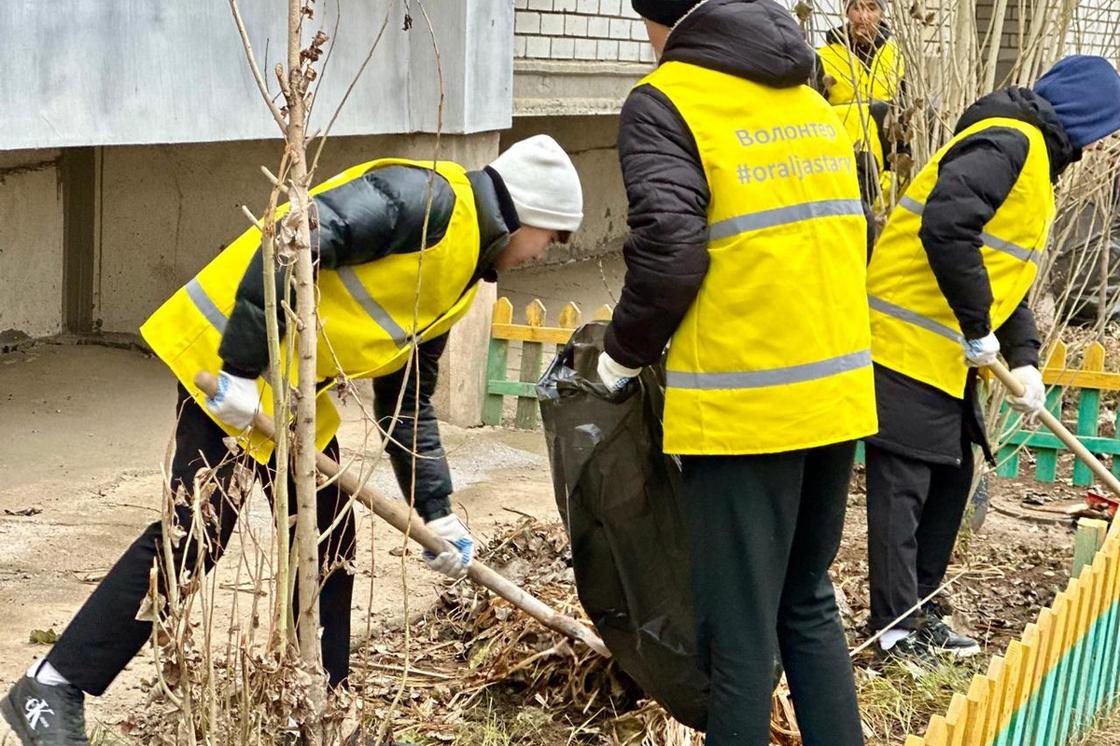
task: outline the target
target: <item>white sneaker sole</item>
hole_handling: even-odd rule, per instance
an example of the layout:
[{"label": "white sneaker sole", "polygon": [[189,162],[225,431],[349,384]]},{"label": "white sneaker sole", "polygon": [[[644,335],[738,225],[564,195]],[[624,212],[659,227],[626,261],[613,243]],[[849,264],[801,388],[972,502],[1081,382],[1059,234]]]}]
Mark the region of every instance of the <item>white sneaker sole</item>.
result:
[{"label": "white sneaker sole", "polygon": [[940,648],[939,651],[958,659],[964,659],[976,656],[982,653],[982,648],[978,645],[970,647],[954,649]]}]

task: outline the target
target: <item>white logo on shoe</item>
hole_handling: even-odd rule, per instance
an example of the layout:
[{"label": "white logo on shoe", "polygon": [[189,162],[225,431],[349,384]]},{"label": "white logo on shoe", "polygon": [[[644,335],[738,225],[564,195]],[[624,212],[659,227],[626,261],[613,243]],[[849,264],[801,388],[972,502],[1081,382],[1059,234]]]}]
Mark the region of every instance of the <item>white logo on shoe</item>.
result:
[{"label": "white logo on shoe", "polygon": [[26,718],[32,730],[36,730],[41,722],[44,729],[49,729],[49,723],[44,719],[43,715],[54,715],[54,711],[50,707],[47,701],[31,697],[26,700],[24,711]]}]

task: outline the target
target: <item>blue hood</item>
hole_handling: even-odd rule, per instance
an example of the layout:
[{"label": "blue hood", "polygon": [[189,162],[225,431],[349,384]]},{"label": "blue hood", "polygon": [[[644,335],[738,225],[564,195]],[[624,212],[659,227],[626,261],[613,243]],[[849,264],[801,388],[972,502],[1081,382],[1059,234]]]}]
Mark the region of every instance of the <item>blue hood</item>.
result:
[{"label": "blue hood", "polygon": [[1113,65],[1104,58],[1096,56],[1074,55],[1061,60],[1036,82],[1033,90],[1052,105],[1063,128],[1076,148],[1082,148],[1120,130],[1120,77]]}]

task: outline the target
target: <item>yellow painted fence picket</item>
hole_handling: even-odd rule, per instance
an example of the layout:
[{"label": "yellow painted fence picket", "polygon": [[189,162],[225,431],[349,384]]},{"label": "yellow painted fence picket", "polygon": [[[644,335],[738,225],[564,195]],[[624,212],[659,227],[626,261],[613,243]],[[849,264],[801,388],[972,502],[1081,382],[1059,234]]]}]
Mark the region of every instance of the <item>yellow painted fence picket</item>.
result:
[{"label": "yellow painted fence picket", "polygon": [[955,695],[945,715],[934,715],[923,735],[909,735],[904,746],[1063,746],[1086,732],[1098,714],[1112,706],[1118,693],[1120,656],[1120,531],[1109,535],[1102,521],[1081,520],[1078,537],[1091,537],[1099,549],[1076,568],[1067,588],[1058,593],[1050,607],[1041,610],[1035,623],[1028,624],[1021,638],[1010,643],[1003,656],[993,656],[986,675],[975,675],[966,694]]}]

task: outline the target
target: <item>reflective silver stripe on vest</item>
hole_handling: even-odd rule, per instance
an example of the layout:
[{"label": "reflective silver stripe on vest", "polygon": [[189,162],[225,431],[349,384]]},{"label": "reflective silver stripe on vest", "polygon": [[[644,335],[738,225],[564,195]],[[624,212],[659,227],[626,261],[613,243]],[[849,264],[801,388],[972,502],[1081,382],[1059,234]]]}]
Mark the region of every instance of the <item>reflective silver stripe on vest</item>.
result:
[{"label": "reflective silver stripe on vest", "polygon": [[950,328],[934,320],[874,296],[869,296],[869,304],[872,309],[919,327],[955,342],[962,343],[963,339],[962,335]]},{"label": "reflective silver stripe on vest", "polygon": [[709,228],[709,242],[734,236],[746,232],[798,222],[816,218],[839,216],[864,216],[862,204],[859,200],[849,200],[840,199],[809,202],[746,214],[714,223]]},{"label": "reflective silver stripe on vest", "polygon": [[351,267],[342,267],[337,270],[339,277],[351,296],[366,312],[391,338],[398,347],[404,346],[408,340],[408,334],[399,326],[376,300],[371,297]]},{"label": "reflective silver stripe on vest", "polygon": [[726,390],[758,388],[817,380],[843,373],[868,367],[872,364],[871,350],[864,350],[821,361],[775,369],[755,371],[710,373],[692,373],[672,371],[667,371],[667,385],[672,388],[696,390]]},{"label": "reflective silver stripe on vest", "polygon": [[[983,243],[991,249],[1005,253],[1021,261],[1029,261],[1038,265],[1042,262],[1040,254],[1010,241],[1006,241],[986,232],[981,232],[980,237]],[[903,196],[899,202],[899,206],[919,216],[923,214],[925,205],[907,196]]]},{"label": "reflective silver stripe on vest", "polygon": [[900,199],[898,203],[899,206],[917,215],[922,215],[925,206],[912,198],[904,195]]},{"label": "reflective silver stripe on vest", "polygon": [[985,245],[994,250],[1005,253],[1025,262],[1032,262],[1037,265],[1041,263],[1041,256],[1037,253],[1027,248],[1011,242],[1003,240],[984,231],[981,235],[981,239]]},{"label": "reflective silver stripe on vest", "polygon": [[211,324],[220,333],[224,333],[228,319],[213,302],[195,276],[185,287],[188,295],[198,310]]}]

